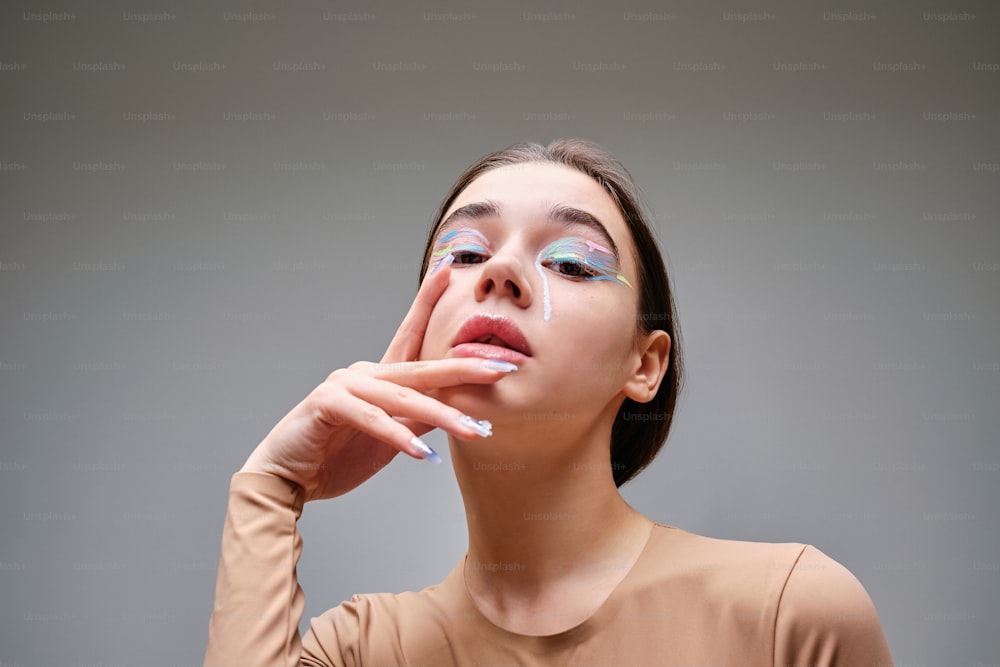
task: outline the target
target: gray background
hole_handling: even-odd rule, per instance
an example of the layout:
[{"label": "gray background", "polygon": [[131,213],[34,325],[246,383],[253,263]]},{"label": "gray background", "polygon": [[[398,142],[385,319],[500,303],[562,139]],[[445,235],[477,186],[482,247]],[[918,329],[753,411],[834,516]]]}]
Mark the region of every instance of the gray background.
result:
[{"label": "gray background", "polygon": [[[619,6],[430,3],[143,3],[138,4],[7,3],[0,13],[0,299],[0,665],[194,665],[204,653],[229,478],[275,422],[336,367],[380,356],[413,297],[422,242],[434,209],[457,174],[478,156],[523,139],[587,136],[621,157],[644,190],[677,292],[689,377],[674,430],[656,464],[623,490],[628,501],[654,519],[715,537],[812,543],[853,570],[876,602],[897,665],[1000,664],[1000,585],[997,308],[1000,282],[997,7],[995,3],[868,2],[627,4]],[[465,552],[465,521],[451,470],[402,458],[344,499],[308,505],[300,525],[306,543],[298,574],[307,595],[306,620],[356,593],[420,588],[440,580]],[[446,441],[436,432],[429,441],[446,456]]]}]

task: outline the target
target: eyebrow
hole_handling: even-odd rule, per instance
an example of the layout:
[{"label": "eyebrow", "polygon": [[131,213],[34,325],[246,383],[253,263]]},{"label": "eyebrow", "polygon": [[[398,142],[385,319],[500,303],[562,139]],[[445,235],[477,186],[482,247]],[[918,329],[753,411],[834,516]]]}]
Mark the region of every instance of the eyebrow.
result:
[{"label": "eyebrow", "polygon": [[[588,227],[600,235],[613,252],[616,257],[620,257],[618,248],[604,224],[597,218],[588,212],[574,207],[555,203],[548,212],[548,220],[568,226],[573,225],[580,225]],[[499,218],[502,214],[502,207],[499,203],[489,200],[464,205],[452,212],[442,223],[439,227],[439,232],[447,226],[459,220],[466,220],[473,221],[488,218]]]}]

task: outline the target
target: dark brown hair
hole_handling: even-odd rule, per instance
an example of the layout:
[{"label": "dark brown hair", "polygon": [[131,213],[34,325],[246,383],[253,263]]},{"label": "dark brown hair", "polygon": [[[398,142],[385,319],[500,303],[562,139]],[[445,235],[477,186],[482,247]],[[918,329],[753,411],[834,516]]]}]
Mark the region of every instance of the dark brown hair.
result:
[{"label": "dark brown hair", "polygon": [[679,324],[667,274],[661,255],[639,198],[639,190],[628,171],[615,157],[591,141],[578,138],[562,138],[545,145],[532,142],[519,143],[481,158],[463,172],[440,204],[428,237],[420,272],[421,282],[427,269],[433,242],[444,215],[458,195],[481,174],[496,168],[509,165],[546,162],[569,166],[593,178],[615,201],[629,229],[638,268],[638,288],[640,296],[636,333],[664,330],[671,338],[668,370],[654,398],[646,403],[638,403],[629,398],[624,400],[613,424],[610,461],[616,485],[620,487],[646,467],[658,453],[668,436],[682,380],[682,362]]}]

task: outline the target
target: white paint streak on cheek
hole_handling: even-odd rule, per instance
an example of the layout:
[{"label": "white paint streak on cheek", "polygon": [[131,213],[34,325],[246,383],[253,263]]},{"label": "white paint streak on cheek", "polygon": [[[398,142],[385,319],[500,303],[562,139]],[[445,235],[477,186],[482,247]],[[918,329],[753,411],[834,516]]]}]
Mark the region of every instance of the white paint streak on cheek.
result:
[{"label": "white paint streak on cheek", "polygon": [[548,321],[551,317],[551,306],[549,286],[544,270],[541,264],[541,255],[539,255],[535,263],[535,267],[541,277],[543,288],[543,296],[544,320]]}]

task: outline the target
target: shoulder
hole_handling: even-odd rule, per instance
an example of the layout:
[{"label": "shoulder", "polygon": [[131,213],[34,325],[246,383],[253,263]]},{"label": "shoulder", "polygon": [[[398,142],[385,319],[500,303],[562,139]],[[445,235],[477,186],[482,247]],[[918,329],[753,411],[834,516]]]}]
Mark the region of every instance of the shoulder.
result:
[{"label": "shoulder", "polygon": [[642,567],[633,580],[642,595],[647,595],[657,601],[676,599],[696,600],[700,611],[724,624],[730,632],[742,632],[756,637],[773,630],[773,621],[786,580],[806,546],[800,543],[769,543],[717,538],[690,532],[677,527],[657,524],[647,553],[641,560]]},{"label": "shoulder", "polygon": [[310,628],[303,637],[303,655],[321,661],[320,664],[355,665],[372,659],[377,655],[382,660],[388,660],[402,650],[406,637],[426,636],[454,619],[441,584],[436,584],[420,590],[397,593],[358,594],[310,620]]},{"label": "shoulder", "polygon": [[669,590],[686,590],[732,633],[763,637],[773,652],[773,664],[787,666],[892,665],[891,659],[874,605],[860,581],[844,566],[812,545],[792,542],[782,543],[756,542],[708,537],[661,524],[658,528],[659,537],[653,550],[651,582],[657,585],[670,584]]},{"label": "shoulder", "polygon": [[706,594],[717,588],[720,594],[730,598],[741,593],[754,600],[760,600],[765,591],[772,593],[775,603],[789,573],[807,545],[799,543],[770,543],[717,538],[690,532],[674,526],[657,523],[649,549],[649,557],[643,560],[649,572],[645,575],[659,581],[668,580],[675,584],[689,583],[703,588]]},{"label": "shoulder", "polygon": [[820,665],[855,665],[890,666],[892,661],[876,609],[868,593],[856,576],[840,563],[813,546],[807,545],[789,573],[780,598],[775,625],[775,663],[785,665],[813,664]]}]

